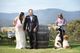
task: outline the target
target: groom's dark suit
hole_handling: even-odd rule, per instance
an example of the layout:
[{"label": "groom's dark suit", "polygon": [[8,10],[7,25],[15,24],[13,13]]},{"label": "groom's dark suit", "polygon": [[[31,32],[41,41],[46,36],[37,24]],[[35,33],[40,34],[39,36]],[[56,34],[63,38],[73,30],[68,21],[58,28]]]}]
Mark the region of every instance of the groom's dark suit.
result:
[{"label": "groom's dark suit", "polygon": [[[24,24],[23,29],[26,30],[27,30],[30,40],[30,44],[31,48],[37,48],[37,33],[39,25],[38,19],[36,15],[28,16],[30,15],[26,16],[25,21],[24,19]],[[31,18],[32,16],[32,20]],[[34,31],[34,29],[35,29],[35,30]]]}]

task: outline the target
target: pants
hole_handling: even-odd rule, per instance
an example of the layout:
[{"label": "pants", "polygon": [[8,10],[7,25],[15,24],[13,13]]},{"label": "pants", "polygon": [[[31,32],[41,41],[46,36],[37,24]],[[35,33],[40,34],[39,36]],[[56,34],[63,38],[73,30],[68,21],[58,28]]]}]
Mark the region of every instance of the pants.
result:
[{"label": "pants", "polygon": [[28,32],[30,44],[30,48],[33,49],[33,48],[37,48],[37,44],[38,46],[37,41],[37,32],[36,32],[30,31],[32,32]]},{"label": "pants", "polygon": [[63,37],[65,34],[65,30],[60,28],[58,29],[60,32],[60,34],[61,42],[60,42],[63,48]]}]

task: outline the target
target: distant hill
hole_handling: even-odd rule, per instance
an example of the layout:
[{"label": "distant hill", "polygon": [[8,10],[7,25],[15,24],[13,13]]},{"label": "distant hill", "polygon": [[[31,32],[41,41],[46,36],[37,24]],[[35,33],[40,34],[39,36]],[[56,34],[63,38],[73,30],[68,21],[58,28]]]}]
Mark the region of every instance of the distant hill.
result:
[{"label": "distant hill", "polygon": [[0,26],[12,26],[12,22],[14,18],[19,14],[17,13],[0,13]]},{"label": "distant hill", "polygon": [[[35,9],[34,14],[38,16],[39,22],[41,24],[46,25],[52,23],[54,23],[58,14],[61,13],[63,13],[64,18],[68,21],[75,20],[76,19],[80,19],[80,11],[75,11],[71,12],[58,9],[46,9],[42,10],[36,10]],[[0,13],[0,26],[11,26],[12,24],[12,20],[19,14],[17,13]],[[25,14],[27,14],[26,12]]]},{"label": "distant hill", "polygon": [[47,9],[43,10],[39,10],[35,11],[35,14],[38,15],[39,19],[41,24],[45,24],[54,23],[58,14],[63,13],[64,18],[68,21],[75,20],[76,19],[80,19],[80,11],[78,11],[70,12],[58,9]]}]

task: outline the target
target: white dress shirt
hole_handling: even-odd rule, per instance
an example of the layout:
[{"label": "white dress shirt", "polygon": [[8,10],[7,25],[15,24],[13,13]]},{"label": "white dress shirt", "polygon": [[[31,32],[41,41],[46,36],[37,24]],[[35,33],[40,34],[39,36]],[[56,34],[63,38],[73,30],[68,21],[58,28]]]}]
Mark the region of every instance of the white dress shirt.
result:
[{"label": "white dress shirt", "polygon": [[33,18],[31,15],[30,18],[31,22]]}]

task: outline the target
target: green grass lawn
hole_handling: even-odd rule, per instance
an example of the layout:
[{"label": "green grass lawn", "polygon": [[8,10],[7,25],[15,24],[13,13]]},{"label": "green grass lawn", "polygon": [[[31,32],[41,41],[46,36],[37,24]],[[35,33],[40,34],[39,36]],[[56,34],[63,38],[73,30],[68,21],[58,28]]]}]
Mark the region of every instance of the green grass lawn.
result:
[{"label": "green grass lawn", "polygon": [[80,53],[80,44],[74,44],[70,45],[72,46],[72,49],[68,48],[70,49],[62,49],[58,50],[53,48],[48,47],[50,48],[46,48],[36,49],[15,49],[15,45],[11,45],[5,44],[6,45],[2,44],[0,46],[0,53]]},{"label": "green grass lawn", "polygon": [[80,41],[78,42],[75,41],[71,42],[70,43],[72,48],[64,49],[62,49],[58,50],[53,48],[53,44],[55,44],[53,42],[55,41],[49,41],[49,47],[47,48],[33,49],[15,49],[15,42],[11,42],[10,39],[8,42],[5,38],[5,40],[0,41],[0,53],[80,53]]}]

